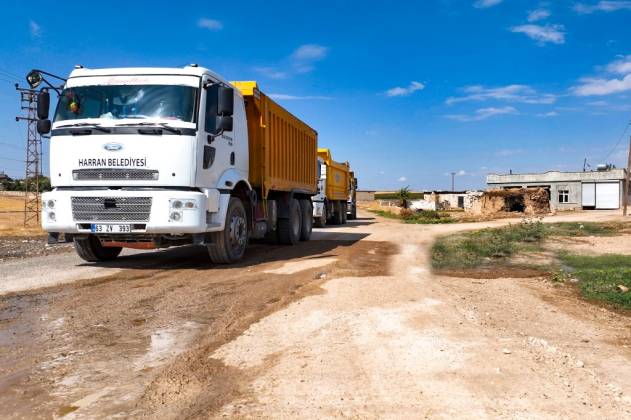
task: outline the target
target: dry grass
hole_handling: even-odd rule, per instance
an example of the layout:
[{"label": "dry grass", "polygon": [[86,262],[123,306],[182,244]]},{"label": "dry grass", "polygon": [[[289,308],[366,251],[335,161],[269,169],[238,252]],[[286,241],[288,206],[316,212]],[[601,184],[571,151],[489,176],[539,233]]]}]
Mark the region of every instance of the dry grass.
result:
[{"label": "dry grass", "polygon": [[25,236],[44,235],[45,233],[37,221],[33,220],[28,227],[24,227],[24,197],[23,193],[12,193],[4,192],[0,194],[0,237],[15,236]]}]

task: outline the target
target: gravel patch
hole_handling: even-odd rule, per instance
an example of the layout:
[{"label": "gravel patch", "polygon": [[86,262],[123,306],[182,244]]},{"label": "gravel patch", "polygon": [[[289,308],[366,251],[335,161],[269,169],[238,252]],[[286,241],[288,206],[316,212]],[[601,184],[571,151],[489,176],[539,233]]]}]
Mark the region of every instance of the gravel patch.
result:
[{"label": "gravel patch", "polygon": [[0,237],[0,261],[19,258],[26,258],[38,256],[43,256],[70,252],[72,249],[72,243],[67,243],[52,246],[48,245],[46,237],[25,237]]}]

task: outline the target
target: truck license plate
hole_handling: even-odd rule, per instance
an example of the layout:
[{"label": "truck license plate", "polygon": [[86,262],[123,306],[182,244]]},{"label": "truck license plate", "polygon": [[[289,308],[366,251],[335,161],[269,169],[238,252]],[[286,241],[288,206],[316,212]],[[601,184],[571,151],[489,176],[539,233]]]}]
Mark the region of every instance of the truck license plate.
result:
[{"label": "truck license plate", "polygon": [[91,232],[96,233],[131,233],[131,225],[125,224],[91,224]]}]

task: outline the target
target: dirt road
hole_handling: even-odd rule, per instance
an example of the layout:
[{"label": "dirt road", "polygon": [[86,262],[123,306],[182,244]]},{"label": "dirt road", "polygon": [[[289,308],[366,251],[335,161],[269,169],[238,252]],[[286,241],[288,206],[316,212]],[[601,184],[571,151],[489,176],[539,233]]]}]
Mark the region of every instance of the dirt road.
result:
[{"label": "dirt road", "polygon": [[[432,276],[426,254],[436,235],[508,222],[428,226],[403,224],[365,217],[345,227],[323,229],[314,234],[315,240],[293,248],[253,245],[242,264],[228,268],[209,265],[203,250],[192,248],[130,254],[106,266],[81,264],[71,253],[0,263],[0,285],[9,284],[0,300],[0,406],[7,418],[135,416],[160,417],[424,417],[565,417],[623,418],[631,416],[631,331],[626,317],[581,302],[569,290],[556,288],[541,279],[504,279],[480,280]],[[613,214],[595,213],[560,217],[555,220],[616,218]],[[20,275],[29,280],[20,286]]]}]

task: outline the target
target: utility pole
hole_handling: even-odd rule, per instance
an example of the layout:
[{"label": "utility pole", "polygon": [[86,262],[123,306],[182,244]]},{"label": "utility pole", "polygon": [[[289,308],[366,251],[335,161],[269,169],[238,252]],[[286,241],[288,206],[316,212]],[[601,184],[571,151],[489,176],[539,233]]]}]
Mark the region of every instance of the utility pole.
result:
[{"label": "utility pole", "polygon": [[20,95],[20,104],[22,112],[27,115],[16,116],[16,121],[23,120],[27,122],[27,130],[25,180],[24,219],[24,227],[33,221],[39,223],[40,219],[40,204],[39,181],[41,173],[41,162],[42,142],[41,137],[37,131],[37,92],[33,89],[20,88],[16,83],[15,87]]},{"label": "utility pole", "polygon": [[451,191],[454,192],[455,190],[455,178],[456,172],[451,172],[451,179],[452,177],[451,184]]},{"label": "utility pole", "polygon": [[629,197],[629,185],[630,181],[631,161],[631,136],[630,138],[629,145],[628,158],[628,162],[626,170],[624,186],[623,209],[623,215],[626,216],[628,207]]}]

